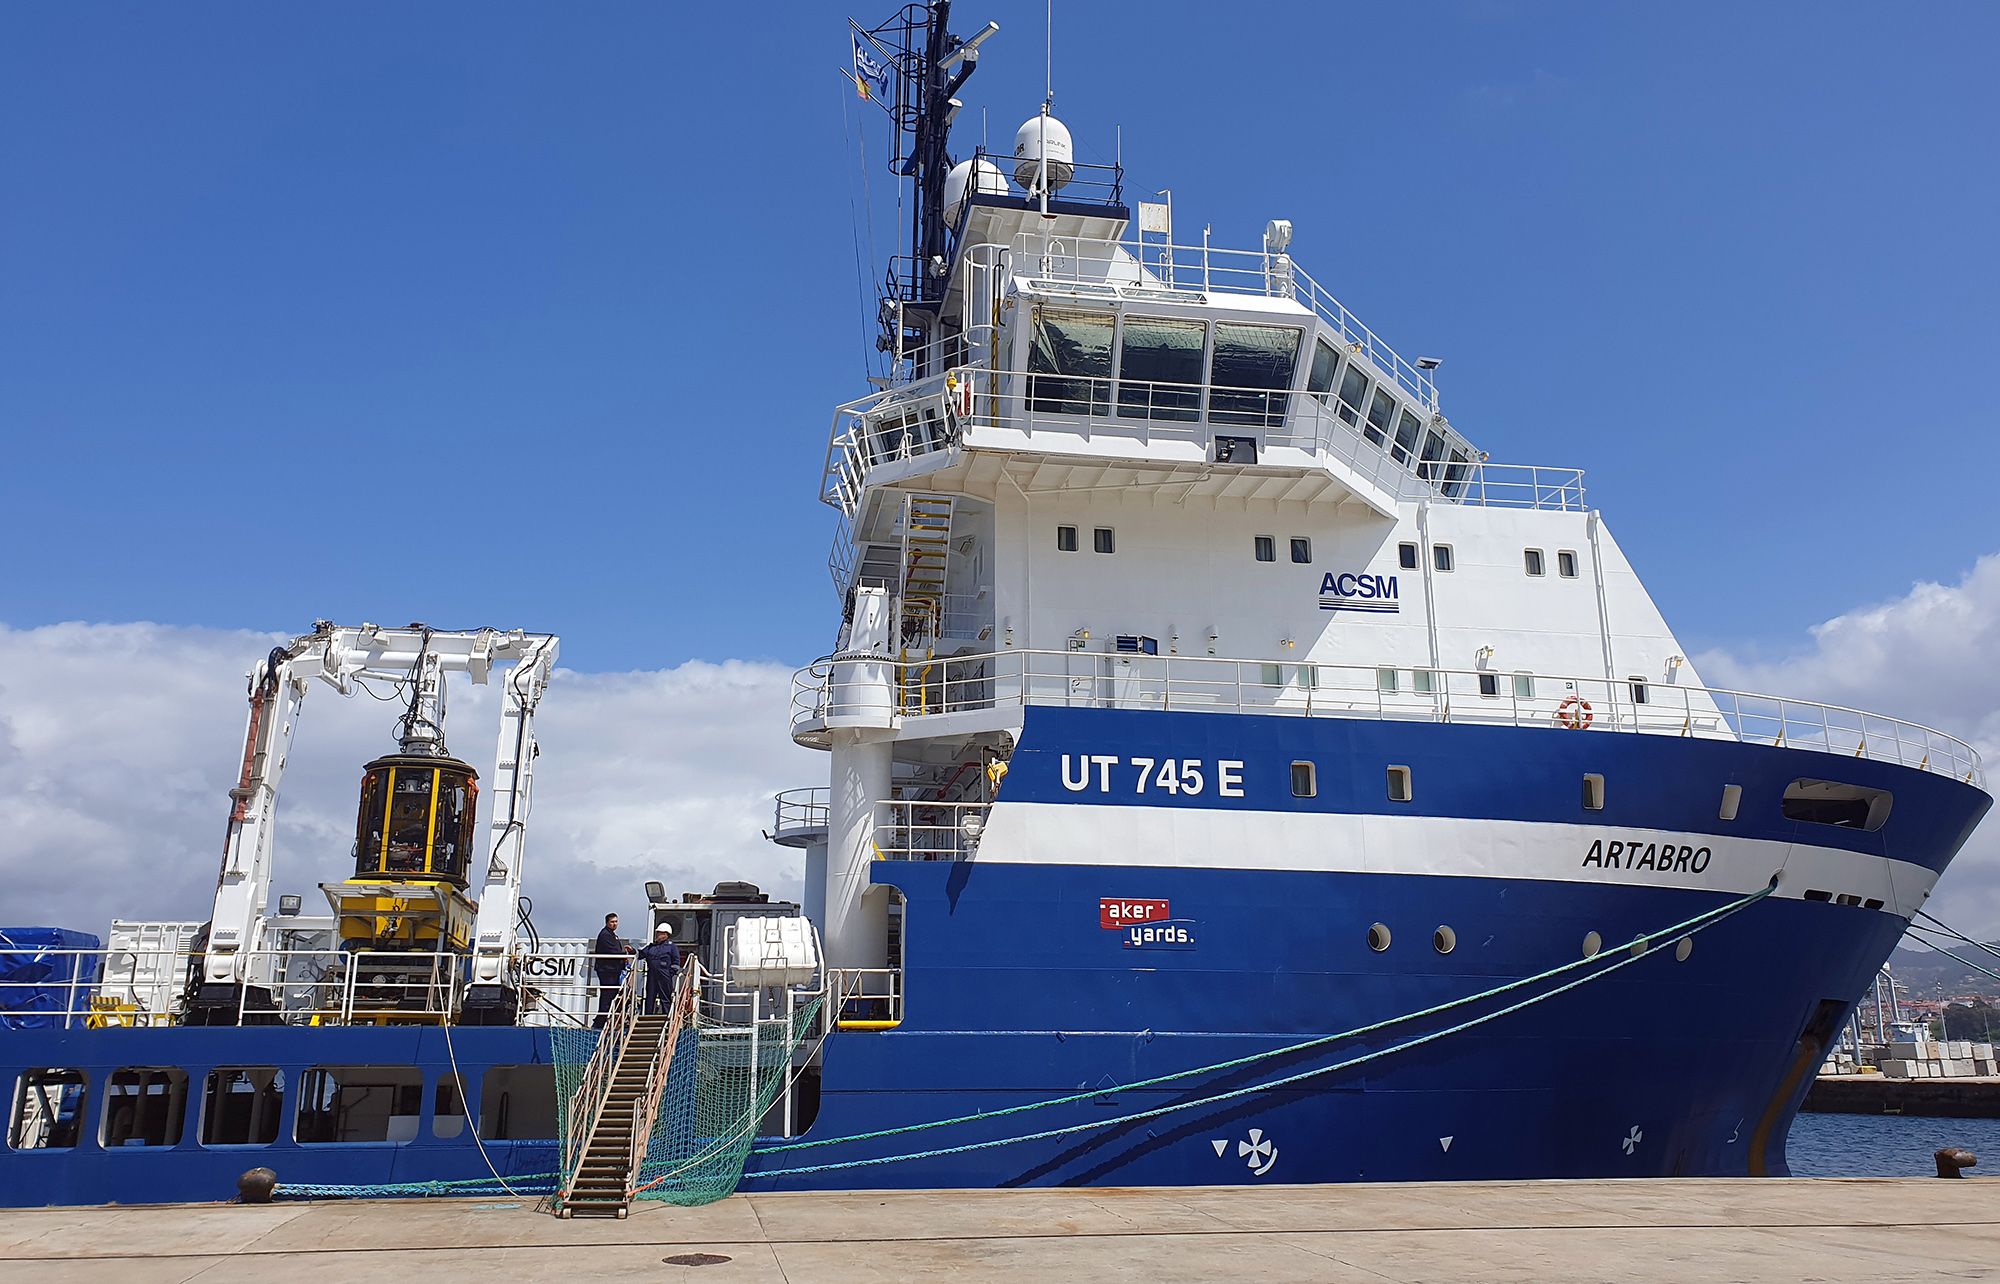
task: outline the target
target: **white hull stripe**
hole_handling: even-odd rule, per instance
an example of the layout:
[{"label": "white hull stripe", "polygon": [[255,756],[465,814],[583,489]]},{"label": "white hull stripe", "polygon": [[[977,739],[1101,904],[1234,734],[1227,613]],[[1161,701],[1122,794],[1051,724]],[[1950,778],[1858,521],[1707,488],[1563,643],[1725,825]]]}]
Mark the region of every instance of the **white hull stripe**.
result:
[{"label": "white hull stripe", "polygon": [[1078,804],[1006,803],[993,807],[976,859],[1001,863],[1173,867],[1526,879],[1622,887],[1664,887],[1738,895],[1759,889],[1782,870],[1777,897],[1807,899],[1808,890],[1881,903],[1879,909],[1907,920],[1921,906],[1939,875],[1913,863],[1846,850],[1794,843],[1589,825],[1417,816],[1351,815]]}]

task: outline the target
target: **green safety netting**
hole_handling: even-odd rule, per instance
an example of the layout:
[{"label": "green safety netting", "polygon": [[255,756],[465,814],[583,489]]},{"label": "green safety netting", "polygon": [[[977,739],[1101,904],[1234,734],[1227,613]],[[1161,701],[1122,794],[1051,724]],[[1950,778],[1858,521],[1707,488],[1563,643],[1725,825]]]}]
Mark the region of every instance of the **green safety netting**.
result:
[{"label": "green safety netting", "polygon": [[[678,1038],[633,1198],[693,1206],[713,1202],[735,1191],[762,1120],[777,1100],[793,1067],[795,1050],[814,1027],[820,1003],[816,1000],[792,1012],[749,1023],[687,1027]],[[569,1153],[570,1130],[589,1119],[589,1106],[576,1096],[599,1037],[594,1030],[557,1030],[553,1032],[561,1153]]]}]

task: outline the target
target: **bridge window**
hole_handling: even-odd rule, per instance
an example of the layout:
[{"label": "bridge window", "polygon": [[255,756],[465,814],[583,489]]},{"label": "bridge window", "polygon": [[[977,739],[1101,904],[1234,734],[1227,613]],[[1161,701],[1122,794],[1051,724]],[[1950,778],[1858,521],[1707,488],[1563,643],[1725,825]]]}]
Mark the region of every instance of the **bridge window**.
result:
[{"label": "bridge window", "polygon": [[1218,322],[1216,326],[1210,368],[1210,418],[1215,423],[1281,426],[1285,417],[1302,335],[1296,328]]},{"label": "bridge window", "polygon": [[[1349,362],[1341,380],[1337,411],[1343,421],[1351,425],[1358,424],[1367,401],[1371,382],[1355,363]],[[1372,443],[1380,446],[1385,440],[1384,435],[1371,426],[1362,430]]]},{"label": "bridge window", "polygon": [[76,1148],[82,1133],[88,1097],[88,1074],[80,1069],[46,1068],[25,1070],[18,1079],[6,1142],[15,1151]]},{"label": "bridge window", "polygon": [[1315,797],[1317,792],[1316,781],[1316,765],[1308,761],[1295,761],[1291,764],[1290,779],[1292,796],[1306,798]]},{"label": "bridge window", "polygon": [[1295,564],[1310,564],[1312,560],[1311,543],[1310,538],[1300,537],[1293,537],[1289,540],[1291,561]]},{"label": "bridge window", "polygon": [[[1379,446],[1387,443],[1396,406],[1394,400],[1387,391],[1378,386],[1374,391],[1367,413],[1368,427],[1365,431],[1369,440]],[[1407,453],[1397,456],[1397,462],[1404,462],[1407,458]]]},{"label": "bridge window", "polygon": [[1129,317],[1123,322],[1119,381],[1118,412],[1121,416],[1176,421],[1194,421],[1199,414],[1205,327],[1201,323]]},{"label": "bridge window", "polygon": [[1435,544],[1432,549],[1435,569],[1439,572],[1451,572],[1454,567],[1453,547],[1448,544]]},{"label": "bridge window", "polygon": [[1108,314],[1064,312],[1035,307],[1028,354],[1030,408],[1037,413],[1099,415],[1107,413],[1112,365],[1113,318]]},{"label": "bridge window", "polygon": [[1409,802],[1413,798],[1411,769],[1407,766],[1396,765],[1387,767],[1387,795],[1390,801]]},{"label": "bridge window", "polygon": [[1545,569],[1544,555],[1543,550],[1534,548],[1524,549],[1524,561],[1526,574],[1531,577],[1540,577],[1544,575]]},{"label": "bridge window", "polygon": [[407,1066],[356,1066],[315,1066],[301,1075],[294,1138],[302,1144],[319,1144],[401,1142],[415,1139],[422,1106],[423,1076],[418,1068]]},{"label": "bridge window", "polygon": [[200,1125],[200,1142],[205,1146],[240,1145],[270,1145],[278,1140],[284,1085],[284,1073],[275,1067],[236,1066],[215,1068],[207,1075]]},{"label": "bridge window", "polygon": [[1454,447],[1450,455],[1450,462],[1445,471],[1445,481],[1441,491],[1449,497],[1456,498],[1464,492],[1472,467],[1472,458],[1465,449]]},{"label": "bridge window", "polygon": [[1273,536],[1260,535],[1254,537],[1254,544],[1255,560],[1262,562],[1275,562],[1275,540]]},{"label": "bridge window", "polygon": [[1557,554],[1558,575],[1564,578],[1578,578],[1578,565],[1577,554],[1570,550],[1559,550]]},{"label": "bridge window", "polygon": [[1113,528],[1095,528],[1093,535],[1093,547],[1095,552],[1101,554],[1110,554],[1115,552],[1115,534]]},{"label": "bridge window", "polygon": [[1879,830],[1888,818],[1893,798],[1889,791],[1815,779],[1797,779],[1787,786],[1783,798],[1783,814],[1790,819],[1872,832]]},{"label": "bridge window", "polygon": [[187,1076],[184,1070],[171,1067],[126,1067],[113,1071],[107,1082],[99,1142],[107,1149],[130,1147],[170,1147],[180,1144],[186,1108]]},{"label": "bridge window", "polygon": [[1058,525],[1057,530],[1057,546],[1059,551],[1066,552],[1074,552],[1078,550],[1078,528],[1070,525]]},{"label": "bridge window", "polygon": [[1415,570],[1418,565],[1418,545],[1413,542],[1403,542],[1398,545],[1398,557],[1400,568],[1407,570]]},{"label": "bridge window", "polygon": [[1315,339],[1314,352],[1306,390],[1322,405],[1330,405],[1329,396],[1338,367],[1339,358],[1336,350],[1323,339]]},{"label": "bridge window", "polygon": [[1392,455],[1396,462],[1407,465],[1418,447],[1418,438],[1422,428],[1418,419],[1408,410],[1402,410],[1398,421]]},{"label": "bridge window", "polygon": [[1420,476],[1427,481],[1435,481],[1443,470],[1440,462],[1444,457],[1446,445],[1443,435],[1435,428],[1431,428],[1425,435],[1421,455]]}]

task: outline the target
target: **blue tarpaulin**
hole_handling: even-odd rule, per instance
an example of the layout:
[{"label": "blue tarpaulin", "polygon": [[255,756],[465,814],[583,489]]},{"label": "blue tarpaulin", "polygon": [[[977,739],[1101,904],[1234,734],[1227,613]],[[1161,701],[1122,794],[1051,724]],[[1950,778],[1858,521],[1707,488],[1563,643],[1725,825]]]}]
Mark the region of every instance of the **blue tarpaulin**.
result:
[{"label": "blue tarpaulin", "polygon": [[102,955],[67,953],[102,949],[99,936],[55,927],[0,928],[0,1029],[61,1028],[65,1023],[65,1013],[75,1013],[69,1023],[81,1027],[88,1009],[88,998],[100,978]]}]

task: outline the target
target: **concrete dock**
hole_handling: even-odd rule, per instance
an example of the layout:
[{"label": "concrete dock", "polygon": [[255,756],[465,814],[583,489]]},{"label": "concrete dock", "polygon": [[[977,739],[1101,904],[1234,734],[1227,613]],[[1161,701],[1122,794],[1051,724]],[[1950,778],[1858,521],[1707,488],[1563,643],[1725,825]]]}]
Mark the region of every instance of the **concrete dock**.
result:
[{"label": "concrete dock", "polygon": [[237,1284],[343,1284],[617,1280],[838,1284],[863,1281],[991,1280],[1140,1281],[1450,1281],[1760,1281],[1935,1281],[2000,1278],[2000,1181],[1964,1180],[1686,1180],[1340,1186],[739,1195],[700,1209],[644,1205],[625,1220],[564,1221],[536,1212],[532,1199],[428,1200],[0,1211],[0,1281]]}]

